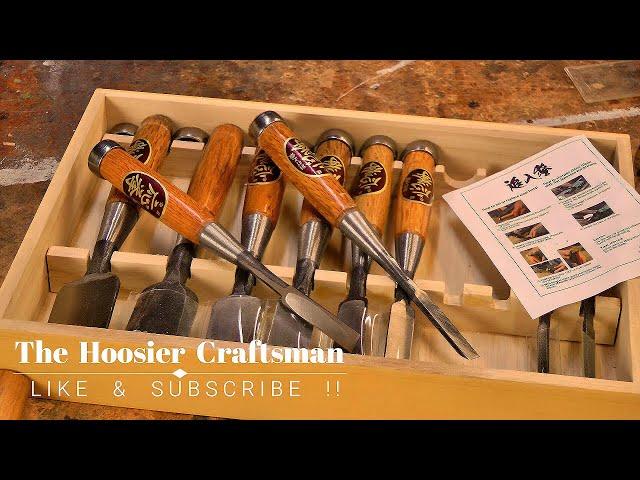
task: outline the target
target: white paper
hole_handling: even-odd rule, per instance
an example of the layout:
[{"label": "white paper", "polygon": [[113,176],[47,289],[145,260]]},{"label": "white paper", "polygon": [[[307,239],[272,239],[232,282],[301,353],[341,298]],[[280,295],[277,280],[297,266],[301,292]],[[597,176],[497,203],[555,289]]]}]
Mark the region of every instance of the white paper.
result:
[{"label": "white paper", "polygon": [[563,141],[502,171],[464,188],[450,192],[443,197],[474,236],[496,266],[531,317],[535,318],[554,309],[595,295],[621,282],[640,275],[640,196],[583,135]]}]

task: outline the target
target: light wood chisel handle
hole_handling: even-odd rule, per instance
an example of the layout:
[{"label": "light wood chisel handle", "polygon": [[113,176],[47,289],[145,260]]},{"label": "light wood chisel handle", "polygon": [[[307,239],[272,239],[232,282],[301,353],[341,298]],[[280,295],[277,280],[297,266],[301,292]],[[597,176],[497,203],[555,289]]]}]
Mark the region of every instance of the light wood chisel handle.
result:
[{"label": "light wood chisel handle", "polygon": [[293,132],[276,112],[268,111],[260,114],[251,123],[249,129],[250,136],[255,139],[259,147],[264,149],[281,169],[286,179],[290,181],[330,224],[339,228],[341,232],[379,264],[392,278],[412,301],[427,317],[455,350],[462,356],[468,359],[478,358],[478,354],[455,326],[426,293],[419,288],[407,275],[385,248],[371,224],[342,185],[325,169],[323,165],[309,149]]},{"label": "light wood chisel handle", "polygon": [[141,163],[114,142],[108,141],[102,141],[95,147],[90,156],[89,164],[93,172],[110,182],[136,204],[155,217],[160,219],[171,228],[192,242],[198,244],[200,240],[198,236],[205,225],[214,220],[214,216],[210,211],[187,194],[174,185],[167,179],[147,166]]},{"label": "light wood chisel handle", "polygon": [[395,215],[395,236],[397,237],[405,233],[412,233],[424,240],[427,234],[432,204],[433,204],[435,183],[434,179],[436,162],[435,158],[436,154],[435,146],[429,142],[419,141],[409,145],[402,156],[403,166],[397,192]]},{"label": "light wood chisel handle", "polygon": [[[127,151],[141,162],[145,164],[152,170],[159,170],[161,164],[168,154],[172,139],[173,126],[171,120],[165,116],[161,115],[152,115],[144,119],[137,130]],[[133,204],[126,196],[113,187],[110,192],[106,203],[120,202]]]},{"label": "light wood chisel handle", "polygon": [[258,139],[258,146],[266,151],[285,176],[315,207],[318,213],[334,226],[346,211],[355,207],[355,203],[349,194],[336,178],[330,173],[301,139],[297,138],[291,129],[281,121],[276,121],[266,126],[263,130],[255,131],[259,127],[255,122],[250,126],[252,137]]},{"label": "light wood chisel handle", "polygon": [[124,193],[143,209],[163,222],[167,226],[195,244],[202,244],[224,259],[250,272],[274,291],[279,294],[282,300],[291,311],[313,325],[328,333],[340,345],[348,350],[352,349],[359,339],[358,333],[342,324],[328,311],[289,285],[262,264],[225,229],[214,221],[214,216],[190,196],[171,184],[167,179],[149,169],[126,152],[115,142],[105,140],[95,145],[88,158],[89,167],[93,173],[107,180]]},{"label": "light wood chisel handle", "polygon": [[[243,208],[241,236],[241,244],[259,260],[261,260],[278,221],[285,187],[284,179],[280,170],[263,150],[258,148],[250,166]],[[233,293],[239,295],[249,295],[255,283],[253,276],[246,270],[238,268],[235,274]]]},{"label": "light wood chisel handle", "polygon": [[201,158],[195,170],[188,188],[188,194],[215,217],[219,214],[227,193],[233,181],[238,163],[242,153],[244,132],[237,126],[230,124],[222,124],[213,130],[205,147]]},{"label": "light wood chisel handle", "polygon": [[392,194],[393,166],[397,151],[395,143],[391,138],[383,135],[374,135],[365,141],[360,150],[360,155],[362,159],[362,164],[357,177],[352,187],[351,193],[358,207],[372,226],[376,229],[378,234],[382,235],[387,221]]},{"label": "light wood chisel handle", "polygon": [[[400,158],[403,166],[396,196],[395,217],[395,244],[396,260],[409,278],[413,279],[422,255],[428,228],[430,213],[434,195],[434,175],[437,158],[437,146],[426,140],[417,140],[407,145]],[[386,339],[385,357],[410,359],[411,357],[415,317],[414,311],[401,288],[396,288],[395,297],[396,301],[391,308]]]},{"label": "light wood chisel handle", "polygon": [[[306,294],[310,294],[314,286],[315,270],[319,267],[321,259],[331,236],[332,227],[317,211],[305,197],[300,214],[300,225],[301,229],[298,245],[298,257],[293,282],[294,287]],[[345,131],[338,129],[331,129],[322,133],[317,141],[315,149],[316,156],[335,177],[341,185],[345,184],[347,173],[355,148],[352,137]],[[317,328],[313,328],[310,341],[312,345],[322,348],[329,348],[333,346],[333,340]]]},{"label": "light wood chisel handle", "polygon": [[243,212],[243,220],[254,214],[259,214],[268,218],[274,229],[278,219],[285,186],[281,171],[270,158],[264,150],[257,149],[256,154],[253,159],[250,166],[244,203]]},{"label": "light wood chisel handle", "polygon": [[[351,163],[352,154],[352,149],[344,140],[329,138],[318,145],[316,152],[316,157],[324,164],[324,168],[330,172],[337,179],[340,184],[344,186],[348,169]],[[324,221],[322,217],[306,198],[304,198],[300,214],[300,227],[311,220]]]}]

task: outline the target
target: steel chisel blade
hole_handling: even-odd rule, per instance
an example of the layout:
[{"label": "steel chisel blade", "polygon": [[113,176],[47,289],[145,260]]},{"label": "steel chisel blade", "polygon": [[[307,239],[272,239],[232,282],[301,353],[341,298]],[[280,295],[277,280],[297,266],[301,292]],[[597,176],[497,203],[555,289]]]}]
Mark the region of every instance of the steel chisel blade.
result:
[{"label": "steel chisel blade", "polygon": [[139,297],[127,326],[127,330],[137,330],[163,334],[188,336],[195,317],[198,306],[198,299],[194,292],[177,282],[161,282],[144,290]]},{"label": "steel chisel blade", "polygon": [[214,305],[211,314],[211,318],[206,336],[208,338],[223,340],[248,343],[255,339],[255,336],[261,316],[262,310],[262,303],[258,298],[248,295],[231,295],[217,301]]},{"label": "steel chisel blade", "polygon": [[120,285],[119,278],[112,273],[102,273],[88,274],[78,280],[66,284],[58,293],[48,323],[69,324],[104,328],[108,327],[116,301]]}]

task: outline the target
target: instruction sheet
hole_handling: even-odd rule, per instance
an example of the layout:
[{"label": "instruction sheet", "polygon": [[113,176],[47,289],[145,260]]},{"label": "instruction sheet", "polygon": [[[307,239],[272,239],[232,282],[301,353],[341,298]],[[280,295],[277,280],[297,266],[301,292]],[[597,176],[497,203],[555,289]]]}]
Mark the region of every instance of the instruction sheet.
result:
[{"label": "instruction sheet", "polygon": [[443,197],[481,245],[533,319],[554,309],[595,295],[621,282],[640,275],[640,196],[584,136],[577,136],[566,140],[470,186],[450,192]]}]

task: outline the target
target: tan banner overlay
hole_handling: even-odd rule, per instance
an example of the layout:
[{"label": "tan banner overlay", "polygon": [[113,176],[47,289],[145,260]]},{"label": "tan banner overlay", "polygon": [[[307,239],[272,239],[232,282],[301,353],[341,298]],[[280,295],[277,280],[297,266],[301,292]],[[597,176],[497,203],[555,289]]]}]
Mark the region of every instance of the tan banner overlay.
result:
[{"label": "tan banner overlay", "polygon": [[[157,335],[141,335],[137,332],[121,332],[109,331],[69,326],[65,335],[48,333],[43,324],[38,338],[25,338],[18,327],[26,322],[4,320],[0,329],[0,368],[24,373],[30,380],[30,395],[55,398],[62,400],[243,419],[509,418],[619,418],[640,417],[640,405],[630,393],[605,394],[595,389],[579,389],[509,380],[509,374],[496,370],[493,380],[478,378],[471,367],[459,367],[377,358],[375,366],[365,365],[360,357],[344,354],[344,363],[277,363],[277,350],[261,346]],[[547,398],[542,406],[535,398]],[[334,360],[339,360],[340,352],[335,352]],[[247,363],[234,363],[243,358]]]}]

